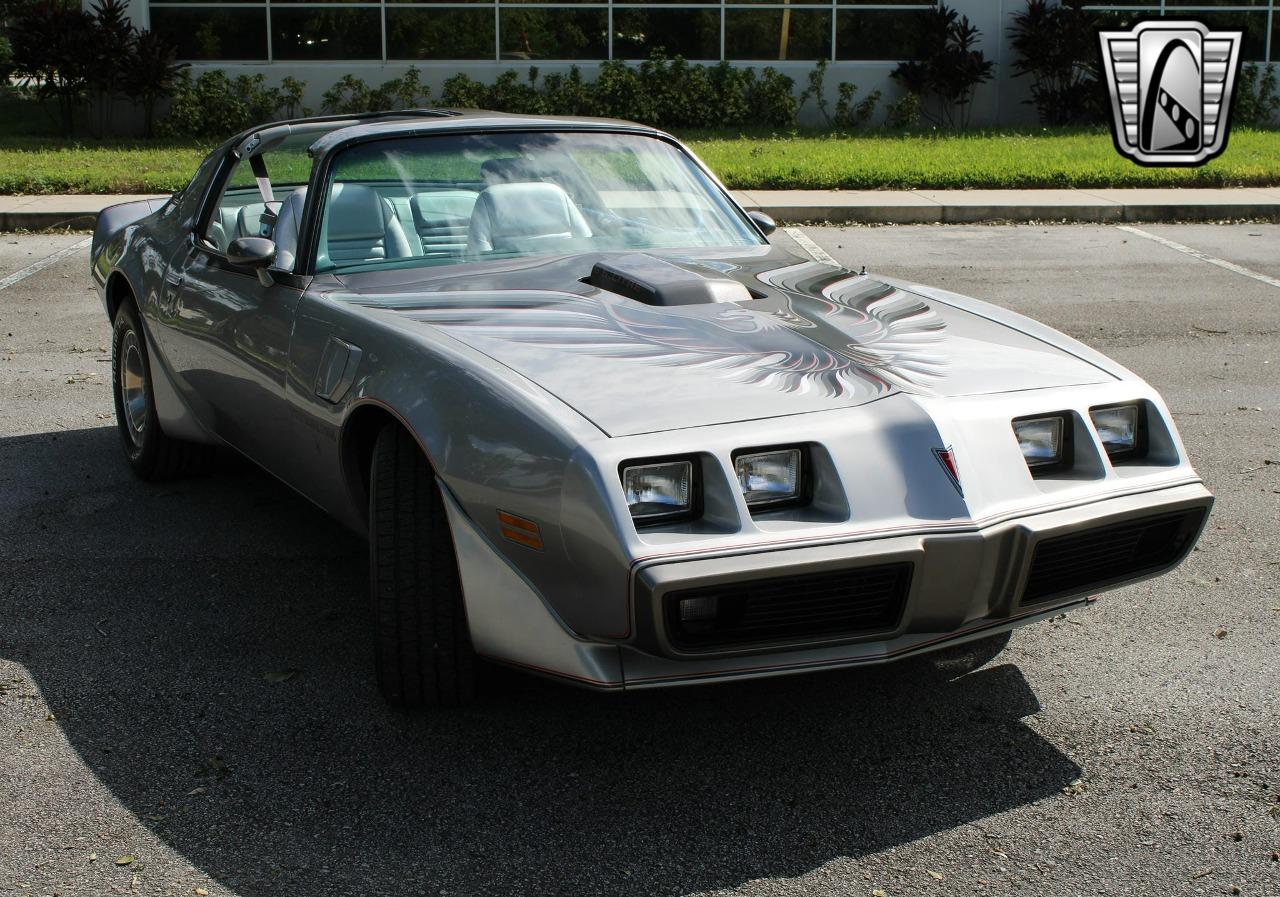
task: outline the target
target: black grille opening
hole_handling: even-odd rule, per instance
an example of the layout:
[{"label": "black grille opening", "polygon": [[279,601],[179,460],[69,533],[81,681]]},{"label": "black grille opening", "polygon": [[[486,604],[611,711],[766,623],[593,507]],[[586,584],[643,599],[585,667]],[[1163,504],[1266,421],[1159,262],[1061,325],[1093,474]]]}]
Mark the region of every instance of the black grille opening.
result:
[{"label": "black grille opening", "polygon": [[682,648],[703,648],[746,645],[765,642],[807,641],[817,638],[839,638],[890,630],[898,625],[910,585],[912,566],[909,562],[756,580],[675,591],[665,595],[664,610],[668,634],[673,644]]},{"label": "black grille opening", "polygon": [[1022,604],[1032,604],[1151,573],[1174,564],[1187,552],[1204,519],[1205,509],[1197,509],[1142,518],[1077,533],[1045,539],[1036,545],[1022,600]]}]

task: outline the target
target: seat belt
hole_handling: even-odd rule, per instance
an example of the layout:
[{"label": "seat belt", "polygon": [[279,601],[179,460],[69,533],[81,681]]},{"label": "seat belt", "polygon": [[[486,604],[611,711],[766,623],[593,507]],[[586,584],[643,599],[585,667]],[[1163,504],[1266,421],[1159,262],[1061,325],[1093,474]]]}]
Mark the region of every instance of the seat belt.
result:
[{"label": "seat belt", "polygon": [[261,155],[252,155],[249,160],[251,169],[255,177],[259,192],[264,204],[264,210],[260,218],[260,228],[259,235],[265,237],[273,234],[278,216],[273,191],[264,159]]}]

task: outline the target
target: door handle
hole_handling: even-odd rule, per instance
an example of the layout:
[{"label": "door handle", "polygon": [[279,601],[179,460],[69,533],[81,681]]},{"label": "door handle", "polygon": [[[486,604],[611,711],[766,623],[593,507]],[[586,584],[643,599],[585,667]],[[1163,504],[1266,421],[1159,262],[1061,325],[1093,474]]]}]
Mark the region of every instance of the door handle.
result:
[{"label": "door handle", "polygon": [[166,273],[164,280],[164,287],[160,303],[161,312],[168,317],[175,317],[178,311],[180,291],[184,279],[182,275],[175,276]]}]

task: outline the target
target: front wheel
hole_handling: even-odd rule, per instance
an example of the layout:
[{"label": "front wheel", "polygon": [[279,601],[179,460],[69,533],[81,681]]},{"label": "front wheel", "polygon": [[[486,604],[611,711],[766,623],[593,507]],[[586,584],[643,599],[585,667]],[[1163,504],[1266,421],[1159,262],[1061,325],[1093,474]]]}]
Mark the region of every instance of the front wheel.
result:
[{"label": "front wheel", "polygon": [[210,446],[174,439],[163,432],[156,410],[152,375],[146,341],[137,310],[131,300],[120,303],[113,322],[112,365],[113,395],[118,429],[127,460],[136,475],[143,480],[155,480],[196,473],[208,467],[214,456],[214,449]]},{"label": "front wheel", "polygon": [[442,496],[432,468],[411,436],[399,425],[389,424],[380,433],[375,444],[370,480],[369,528],[371,589],[377,680],[385,699],[396,707],[459,706],[472,700],[475,690],[475,659],[468,628],[453,542]]}]

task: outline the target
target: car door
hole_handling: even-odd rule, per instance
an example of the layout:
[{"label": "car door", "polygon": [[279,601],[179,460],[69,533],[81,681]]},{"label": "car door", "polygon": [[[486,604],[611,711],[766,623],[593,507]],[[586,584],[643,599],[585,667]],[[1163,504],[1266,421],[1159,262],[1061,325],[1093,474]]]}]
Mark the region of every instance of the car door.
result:
[{"label": "car door", "polygon": [[193,413],[209,430],[260,464],[281,475],[287,470],[290,418],[285,398],[285,382],[294,318],[302,292],[300,282],[290,275],[275,275],[262,282],[256,271],[229,263],[225,250],[236,237],[269,235],[273,216],[264,213],[268,206],[247,160],[241,160],[230,170],[222,186],[215,188],[218,198],[199,223],[193,237],[170,262],[160,303],[164,327],[165,354]]}]

